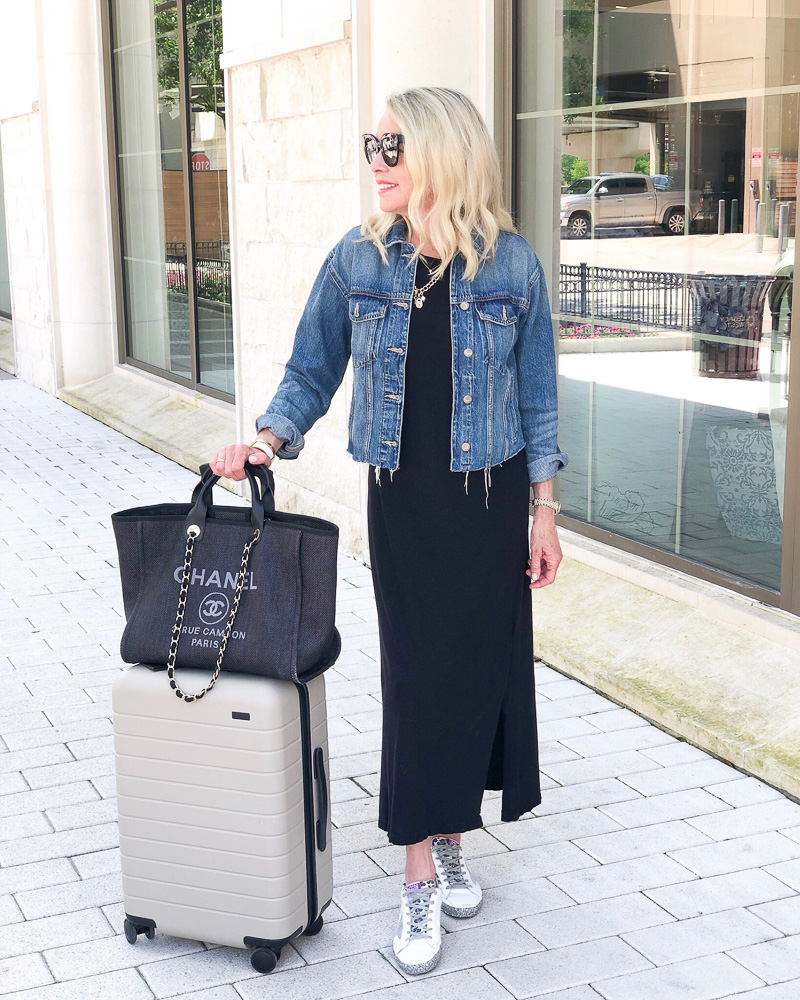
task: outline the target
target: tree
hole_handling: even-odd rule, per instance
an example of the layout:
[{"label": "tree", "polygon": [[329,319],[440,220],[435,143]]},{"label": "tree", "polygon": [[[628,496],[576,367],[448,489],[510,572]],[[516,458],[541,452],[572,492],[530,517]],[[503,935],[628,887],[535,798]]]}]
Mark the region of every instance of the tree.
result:
[{"label": "tree", "polygon": [[566,153],[562,155],[561,168],[563,185],[568,186],[576,180],[588,175],[588,164],[586,160]]},{"label": "tree", "polygon": [[[216,113],[224,120],[225,115],[223,73],[219,65],[222,46],[221,0],[186,0],[187,56],[191,110]],[[180,80],[178,38],[178,3],[160,3],[155,14],[156,46],[158,61],[158,82],[161,102],[168,107],[178,107]]]},{"label": "tree", "polygon": [[[563,71],[564,107],[569,108],[593,105],[592,96],[594,92],[596,104],[602,104],[602,99],[595,88],[593,62],[594,0],[566,0],[563,15]],[[569,121],[573,116],[565,116],[565,120]]]}]

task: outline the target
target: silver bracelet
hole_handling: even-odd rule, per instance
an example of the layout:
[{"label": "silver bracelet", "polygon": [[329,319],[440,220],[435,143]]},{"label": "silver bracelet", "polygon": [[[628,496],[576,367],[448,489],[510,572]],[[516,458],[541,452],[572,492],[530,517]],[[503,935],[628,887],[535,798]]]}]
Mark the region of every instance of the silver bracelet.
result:
[{"label": "silver bracelet", "polygon": [[545,498],[534,498],[533,503],[534,506],[545,506],[553,509],[556,514],[560,513],[561,507],[561,502]]}]

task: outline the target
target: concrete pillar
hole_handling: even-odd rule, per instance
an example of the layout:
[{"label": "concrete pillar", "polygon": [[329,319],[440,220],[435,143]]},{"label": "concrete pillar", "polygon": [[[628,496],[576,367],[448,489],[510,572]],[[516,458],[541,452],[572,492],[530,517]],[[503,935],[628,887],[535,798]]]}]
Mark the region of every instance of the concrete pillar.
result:
[{"label": "concrete pillar", "polygon": [[650,174],[664,174],[663,151],[658,140],[658,125],[654,121],[648,124],[649,132]]},{"label": "concrete pillar", "polygon": [[373,130],[385,107],[385,99],[389,92],[424,85],[443,85],[466,92],[485,116],[491,116],[493,109],[487,98],[486,75],[493,63],[487,42],[488,21],[483,0],[463,0],[458,4],[413,0],[404,0],[401,18],[396,6],[377,0],[368,0],[369,31],[361,37],[370,46],[367,62],[371,69],[371,108],[358,108],[363,131]]},{"label": "concrete pillar", "polygon": [[[559,113],[520,121],[518,133],[518,155],[528,168],[519,175],[517,220],[522,233],[534,248],[545,268],[551,303],[557,302],[558,276],[560,261],[560,226],[555,207],[560,204],[561,178],[561,154],[565,148],[562,130],[563,118]],[[536,59],[529,59],[524,91],[536,100],[522,111],[560,108],[562,97],[563,7],[560,3],[530,5],[526,8],[524,27],[529,51],[536,53]],[[573,137],[569,151],[575,155],[585,156],[592,168],[592,149],[590,137]],[[542,206],[552,206],[551,210],[541,210]]]},{"label": "concrete pillar", "polygon": [[108,374],[114,362],[109,232],[109,193],[104,163],[105,121],[102,111],[102,65],[98,2],[83,0],[37,0],[38,70],[53,314],[55,387],[77,385]]}]

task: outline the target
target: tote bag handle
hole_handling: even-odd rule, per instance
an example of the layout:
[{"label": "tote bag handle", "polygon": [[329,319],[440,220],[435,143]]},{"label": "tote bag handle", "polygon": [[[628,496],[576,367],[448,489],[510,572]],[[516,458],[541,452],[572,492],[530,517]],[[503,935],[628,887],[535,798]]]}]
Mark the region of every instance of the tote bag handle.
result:
[{"label": "tote bag handle", "polygon": [[179,686],[175,678],[175,667],[179,642],[183,624],[191,572],[194,544],[205,529],[206,517],[213,487],[219,480],[218,476],[211,474],[208,465],[201,469],[201,481],[193,495],[193,505],[186,520],[186,545],[175,624],[173,628],[167,663],[167,674],[170,686],[178,698],[187,703],[194,702],[204,697],[215,685],[221,672],[224,655],[236,618],[246,577],[251,549],[258,541],[262,532],[265,513],[261,485],[266,485],[274,509],[274,496],[266,476],[262,479],[251,466],[244,467],[250,483],[252,505],[251,520],[254,530],[253,536],[244,546],[230,614],[224,628],[214,672],[208,684],[201,691],[188,695]]},{"label": "tote bag handle", "polygon": [[[252,465],[248,463],[245,467],[245,472],[252,472],[256,477],[260,485],[260,493],[266,513],[275,511],[274,482],[274,475],[271,469],[261,464]],[[194,506],[208,479],[213,477],[214,481],[211,485],[211,490],[219,481],[220,477],[212,473],[209,463],[203,463],[199,468],[201,479],[195,487],[190,501]],[[209,503],[213,504],[213,497],[209,492]],[[253,480],[249,479],[251,492],[253,487]]]},{"label": "tote bag handle", "polygon": [[[261,467],[245,464],[245,471],[250,485],[251,497],[251,524],[255,530],[262,531],[266,511],[274,511],[274,480],[271,473]],[[211,503],[213,487],[219,482],[220,477],[211,473],[209,465],[200,466],[201,475],[200,482],[195,489],[192,496],[192,506],[186,519],[187,534],[191,526],[197,529],[196,538],[201,537],[204,531],[208,509]]]}]

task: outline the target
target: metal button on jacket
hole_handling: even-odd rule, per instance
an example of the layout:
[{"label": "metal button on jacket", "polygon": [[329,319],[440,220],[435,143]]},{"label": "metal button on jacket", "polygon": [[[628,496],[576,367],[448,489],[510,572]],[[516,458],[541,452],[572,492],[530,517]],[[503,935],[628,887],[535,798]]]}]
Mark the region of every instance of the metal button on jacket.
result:
[{"label": "metal button on jacket", "polygon": [[472,396],[469,394],[467,394],[463,396],[463,402],[466,404],[470,404],[472,401]]},{"label": "metal button on jacket", "polygon": [[469,442],[465,442],[461,444],[462,451],[466,452],[470,450],[470,444]]},{"label": "metal button on jacket", "polygon": [[465,301],[463,301],[459,304],[461,309],[465,311],[469,309],[469,303]]},{"label": "metal button on jacket", "polygon": [[472,349],[468,347],[469,348],[465,348],[463,352],[464,356],[468,357],[472,357],[473,355],[473,351]]}]

